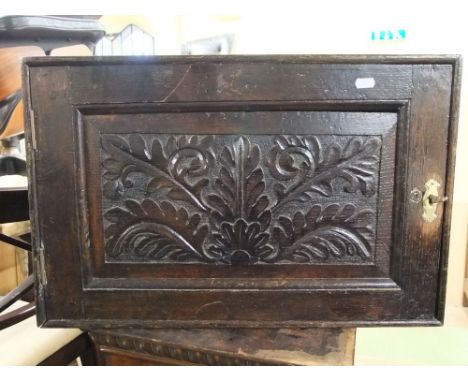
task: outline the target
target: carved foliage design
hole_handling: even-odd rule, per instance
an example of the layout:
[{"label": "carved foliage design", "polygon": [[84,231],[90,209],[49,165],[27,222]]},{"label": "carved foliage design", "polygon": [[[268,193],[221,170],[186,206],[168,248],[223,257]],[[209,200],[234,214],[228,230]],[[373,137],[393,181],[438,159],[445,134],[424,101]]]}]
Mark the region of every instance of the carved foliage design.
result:
[{"label": "carved foliage design", "polygon": [[368,215],[372,215],[373,211],[369,209],[365,209],[357,211],[355,206],[351,204],[345,204],[341,206],[337,204],[315,205],[305,214],[299,211],[295,213],[292,220],[285,216],[280,216],[278,220],[279,225],[274,227],[274,235],[278,238],[279,246],[284,258],[297,262],[311,262],[315,260],[325,260],[330,257],[340,258],[347,256],[357,256],[368,261],[371,257],[371,241],[373,232],[368,223]]},{"label": "carved foliage design", "polygon": [[344,181],[343,191],[350,193],[355,193],[359,191],[366,196],[373,196],[376,192],[377,179],[376,179],[379,162],[380,139],[376,137],[365,139],[358,137],[352,137],[342,144],[332,140],[326,147],[317,136],[298,137],[294,136],[289,137],[279,136],[275,138],[275,144],[269,154],[268,159],[268,166],[273,176],[279,181],[292,180],[292,183],[288,186],[280,182],[275,184],[274,189],[278,198],[278,207],[294,200],[304,201],[313,200],[315,194],[330,196],[336,191],[336,181],[340,179]]},{"label": "carved foliage design", "polygon": [[263,194],[265,190],[264,174],[260,166],[260,150],[258,144],[251,145],[246,137],[237,138],[231,147],[224,146],[219,157],[221,166],[217,177],[214,181],[214,193],[210,193],[206,199],[212,212],[213,220],[218,222],[218,229],[213,235],[213,244],[208,246],[208,251],[228,263],[255,263],[259,261],[266,261],[273,250],[272,246],[268,244],[269,236],[265,231],[271,220],[271,213],[267,208],[269,204],[268,196]]},{"label": "carved foliage design", "polygon": [[173,204],[164,201],[159,205],[149,199],[144,199],[141,204],[134,200],[129,199],[124,201],[124,206],[109,209],[104,216],[111,223],[104,233],[109,239],[106,244],[106,252],[112,256],[118,256],[125,253],[128,257],[145,258],[156,260],[170,260],[183,261],[192,258],[209,261],[204,255],[200,245],[207,233],[207,225],[199,225],[201,215],[195,214],[189,216],[185,208],[176,209]]},{"label": "carved foliage design", "polygon": [[154,134],[104,134],[102,138],[102,156],[103,196],[106,257],[112,261],[162,262],[196,262],[228,264],[372,262],[375,237],[377,191],[381,141],[380,137],[335,136],[247,136],[219,135],[215,136]]},{"label": "carved foliage design", "polygon": [[103,178],[114,181],[105,184],[104,195],[111,199],[118,199],[122,194],[124,187],[129,188],[134,184],[127,177],[133,172],[143,172],[151,179],[148,185],[148,190],[156,190],[162,188],[169,188],[167,196],[173,200],[182,200],[191,203],[204,210],[205,208],[199,199],[200,191],[209,183],[205,177],[193,183],[188,182],[188,177],[198,178],[207,174],[208,167],[212,162],[213,158],[210,148],[212,141],[212,136],[206,136],[199,139],[196,135],[189,138],[182,136],[176,137],[172,136],[167,140],[164,149],[160,140],[153,139],[151,144],[147,144],[142,135],[134,134],[129,136],[127,140],[117,135],[106,135],[102,141],[103,149],[112,156],[103,162],[104,171]]}]

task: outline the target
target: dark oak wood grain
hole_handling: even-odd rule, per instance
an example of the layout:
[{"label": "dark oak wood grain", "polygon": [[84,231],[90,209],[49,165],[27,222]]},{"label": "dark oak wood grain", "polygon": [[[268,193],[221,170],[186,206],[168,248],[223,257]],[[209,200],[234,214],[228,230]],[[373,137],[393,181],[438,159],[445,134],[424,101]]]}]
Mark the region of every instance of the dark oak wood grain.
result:
[{"label": "dark oak wood grain", "polygon": [[116,330],[102,330],[93,332],[91,336],[95,344],[99,364],[112,366],[181,365],[242,366],[275,365],[352,365],[354,356],[355,329],[335,329],[217,329],[134,330],[130,331]]},{"label": "dark oak wood grain", "polygon": [[[208,57],[100,58],[37,58],[26,61],[24,71],[27,102],[30,196],[36,267],[39,323],[46,326],[135,327],[289,327],[384,325],[436,325],[442,322],[460,74],[460,58],[452,56],[218,56]],[[431,177],[441,184],[440,193],[449,196],[447,203],[438,203],[436,220],[429,223],[422,218],[422,202],[413,198]]]}]

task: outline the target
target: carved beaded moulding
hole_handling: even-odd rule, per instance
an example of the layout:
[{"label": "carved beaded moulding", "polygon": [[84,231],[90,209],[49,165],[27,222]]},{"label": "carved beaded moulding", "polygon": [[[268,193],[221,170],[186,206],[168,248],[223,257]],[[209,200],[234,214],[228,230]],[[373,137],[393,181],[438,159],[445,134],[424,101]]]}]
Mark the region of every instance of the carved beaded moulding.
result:
[{"label": "carved beaded moulding", "polygon": [[195,135],[170,134],[102,134],[101,139],[103,213],[106,262],[198,263],[243,265],[303,263],[337,263],[368,264],[374,262],[379,176],[382,140],[380,136],[330,135]]}]

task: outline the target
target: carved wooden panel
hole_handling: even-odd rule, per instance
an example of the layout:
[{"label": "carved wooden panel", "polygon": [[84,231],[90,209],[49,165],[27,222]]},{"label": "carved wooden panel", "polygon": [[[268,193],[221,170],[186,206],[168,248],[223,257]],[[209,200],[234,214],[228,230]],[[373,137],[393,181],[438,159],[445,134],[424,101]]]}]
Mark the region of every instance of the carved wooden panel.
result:
[{"label": "carved wooden panel", "polygon": [[381,140],[380,136],[294,135],[233,135],[105,134],[101,136],[102,152],[103,201],[107,261],[194,263],[199,262],[214,264],[320,263],[372,263],[374,255],[377,191],[378,186]]},{"label": "carved wooden panel", "polygon": [[[257,328],[383,325],[436,325],[442,322],[447,261],[460,63],[456,57],[302,56],[219,57],[69,58],[29,58],[24,69],[31,212],[39,323],[47,326],[104,327],[242,327]],[[450,198],[437,206],[433,222],[423,220],[423,203],[417,197],[430,177],[440,184],[439,194]]]}]

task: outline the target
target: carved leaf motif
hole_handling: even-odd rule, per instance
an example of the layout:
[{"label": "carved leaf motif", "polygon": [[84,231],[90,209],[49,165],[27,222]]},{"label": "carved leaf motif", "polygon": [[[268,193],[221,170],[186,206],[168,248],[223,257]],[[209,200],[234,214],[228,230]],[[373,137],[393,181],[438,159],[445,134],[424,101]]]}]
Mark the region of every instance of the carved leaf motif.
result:
[{"label": "carved leaf motif", "polygon": [[168,188],[168,195],[171,199],[185,201],[194,205],[203,210],[207,209],[200,200],[201,190],[209,183],[206,178],[198,178],[206,175],[213,156],[209,149],[213,137],[182,136],[178,138],[170,137],[164,149],[160,138],[154,138],[149,145],[141,134],[133,134],[128,137],[128,141],[119,136],[109,134],[102,137],[102,145],[106,153],[110,154],[112,158],[104,159],[103,164],[104,172],[103,177],[110,181],[104,185],[104,195],[111,199],[115,199],[122,195],[124,187],[129,188],[132,184],[128,177],[131,173],[138,172],[144,173],[150,177],[147,187],[148,191],[156,191],[163,188]]},{"label": "carved leaf motif", "polygon": [[324,158],[319,164],[319,170],[327,171],[331,174],[318,178],[314,190],[327,196],[331,194],[333,188],[332,183],[335,178],[343,178],[347,183],[343,188],[344,192],[355,193],[359,190],[364,196],[371,196],[375,194],[377,183],[377,176],[379,161],[379,155],[381,144],[380,138],[375,137],[364,139],[356,137],[351,139],[344,145],[335,144],[328,146],[324,153]]},{"label": "carved leaf motif", "polygon": [[339,257],[353,257],[357,256],[368,261],[371,257],[373,232],[370,219],[374,213],[368,209],[359,210],[352,204],[346,204],[341,207],[337,204],[330,204],[325,206],[315,204],[305,215],[301,212],[296,212],[292,219],[286,216],[279,216],[278,222],[273,231],[273,236],[278,242],[280,253],[278,259],[285,259],[296,262],[326,262]]},{"label": "carved leaf motif", "polygon": [[271,212],[267,210],[268,204],[268,197],[263,194],[265,190],[264,173],[259,165],[260,161],[260,151],[259,146],[255,144],[251,144],[248,138],[242,136],[235,141],[232,147],[224,146],[219,157],[221,167],[219,171],[218,177],[214,182],[214,189],[217,193],[208,195],[206,199],[208,204],[212,210],[212,214],[217,220],[233,221],[239,218],[246,219],[250,221],[259,221],[263,228],[269,225],[271,218]]},{"label": "carved leaf motif", "polygon": [[[140,134],[104,134],[102,138],[103,155],[102,166],[104,205],[109,206],[104,214],[106,255],[110,258],[147,262],[197,262],[223,264],[368,262],[373,260],[376,214],[375,208],[381,144],[381,137],[333,136],[275,136],[273,147],[268,146],[272,137],[259,135],[243,136],[224,136],[216,142],[223,142],[221,147],[212,144],[216,136]],[[158,199],[158,203],[148,198],[145,187],[150,191],[164,190],[149,196]],[[332,196],[334,201],[348,198],[347,202],[329,203],[323,201]],[[356,199],[369,205],[369,209],[353,204]],[[138,187],[131,189],[133,180],[138,181]],[[264,176],[267,167],[272,177]],[[351,198],[343,193],[357,194]],[[138,172],[138,178],[129,175]],[[292,202],[285,208],[278,208]]]},{"label": "carved leaf motif", "polygon": [[243,219],[238,219],[233,223],[223,222],[220,226],[219,231],[213,234],[213,245],[208,247],[208,251],[211,252],[213,257],[217,257],[222,261],[229,264],[236,264],[240,265],[253,264],[266,259],[272,253],[273,249],[272,245],[267,244],[270,238],[269,234],[265,232],[261,232],[260,224],[256,222],[247,222]]},{"label": "carved leaf motif", "polygon": [[266,163],[273,177],[280,181],[290,181],[289,186],[279,182],[274,186],[278,201],[276,208],[294,200],[304,201],[313,200],[315,194],[319,194],[327,197],[332,195],[340,180],[344,183],[342,187],[343,191],[350,193],[360,192],[366,196],[373,196],[376,192],[381,142],[380,137],[372,137],[365,139],[358,137],[350,137],[343,143],[332,141],[325,145],[316,137],[281,136],[275,138],[275,143],[268,156]]},{"label": "carved leaf motif", "polygon": [[318,156],[321,151],[321,144],[317,137],[278,136],[273,139],[275,144],[270,151],[267,163],[273,176],[279,180],[288,180],[293,179],[298,176],[303,178],[308,171],[314,172],[316,165],[320,160]]},{"label": "carved leaf motif", "polygon": [[200,216],[196,214],[189,216],[185,208],[176,209],[170,202],[163,202],[159,205],[146,198],[141,204],[134,200],[129,199],[124,201],[124,207],[113,207],[104,214],[105,219],[111,223],[105,230],[105,237],[109,239],[106,244],[106,251],[109,256],[116,258],[126,256],[156,260],[199,261],[209,262],[212,260],[205,256],[201,248],[208,230],[206,225],[199,226]]}]

